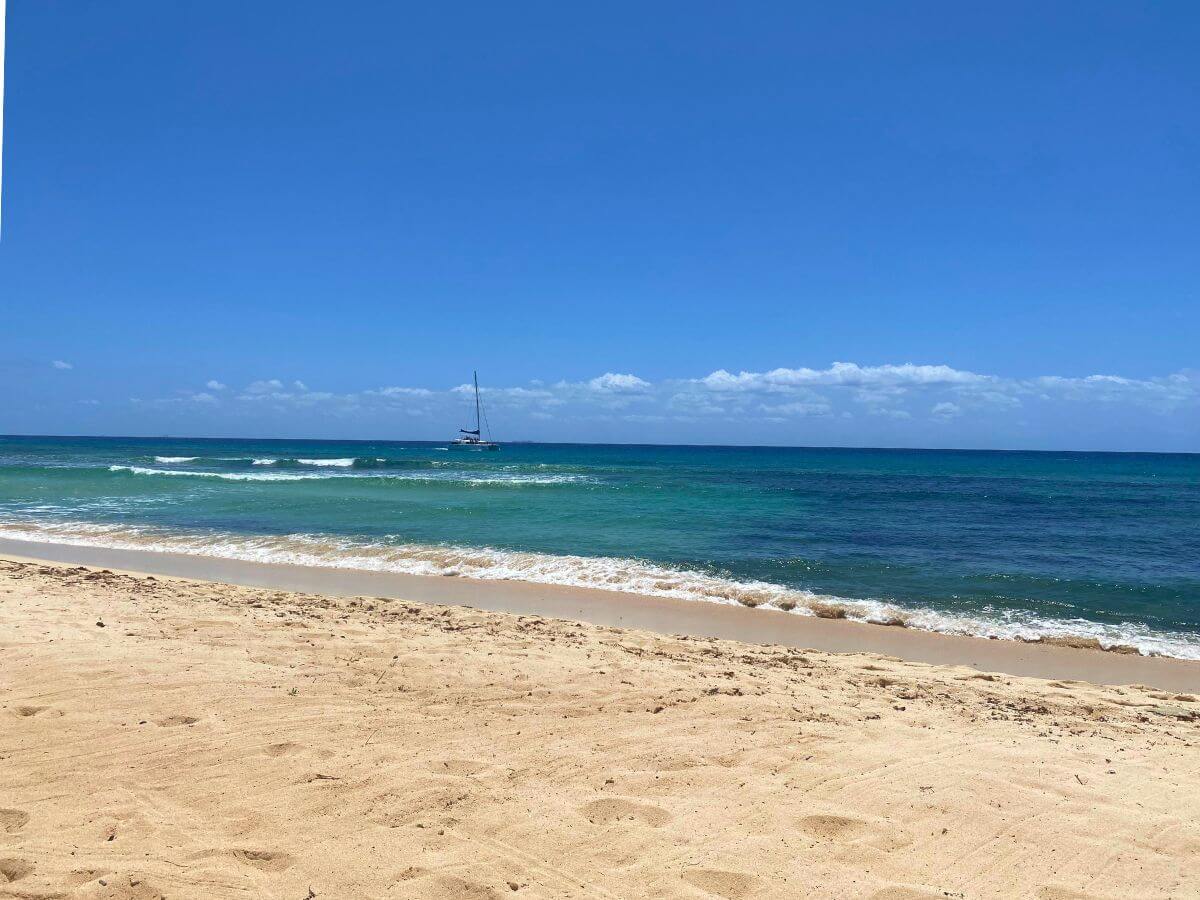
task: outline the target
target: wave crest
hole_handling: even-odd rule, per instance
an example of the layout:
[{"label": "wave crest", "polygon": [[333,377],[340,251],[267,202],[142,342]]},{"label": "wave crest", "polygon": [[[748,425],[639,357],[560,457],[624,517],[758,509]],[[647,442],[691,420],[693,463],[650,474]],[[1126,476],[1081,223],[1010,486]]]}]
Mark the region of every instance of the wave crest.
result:
[{"label": "wave crest", "polygon": [[211,478],[234,481],[285,481],[318,479],[325,477],[317,473],[310,474],[294,473],[249,473],[182,470],[168,470],[126,465],[110,465],[109,472],[126,472],[136,475]]},{"label": "wave crest", "polygon": [[463,484],[469,486],[493,485],[498,486],[543,486],[598,483],[590,476],[568,474],[550,475],[529,475],[505,472],[491,472],[481,473],[457,471],[395,472],[384,471],[343,473],[325,472],[265,471],[238,472],[179,469],[160,469],[130,465],[109,465],[108,470],[114,473],[122,472],[142,476],[192,477],[245,482],[274,482],[337,479],[358,479],[382,482],[417,482],[439,484]]}]

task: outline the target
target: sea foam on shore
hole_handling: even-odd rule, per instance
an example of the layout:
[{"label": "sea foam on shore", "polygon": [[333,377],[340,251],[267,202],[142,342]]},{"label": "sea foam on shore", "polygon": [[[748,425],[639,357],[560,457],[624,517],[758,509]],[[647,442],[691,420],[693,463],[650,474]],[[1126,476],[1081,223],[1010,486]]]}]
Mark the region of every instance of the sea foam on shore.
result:
[{"label": "sea foam on shore", "polygon": [[302,534],[253,536],[77,522],[0,523],[0,537],[15,540],[201,556],[222,559],[415,575],[515,581],[567,586],[786,611],[791,613],[995,639],[1022,640],[1200,660],[1200,635],[1159,634],[1136,623],[1109,625],[1083,620],[1057,620],[1005,612],[996,616],[960,615],[872,600],[824,595],[763,581],[740,581],[713,573],[666,566],[636,559],[544,554],[512,550],[342,539],[326,535]]}]

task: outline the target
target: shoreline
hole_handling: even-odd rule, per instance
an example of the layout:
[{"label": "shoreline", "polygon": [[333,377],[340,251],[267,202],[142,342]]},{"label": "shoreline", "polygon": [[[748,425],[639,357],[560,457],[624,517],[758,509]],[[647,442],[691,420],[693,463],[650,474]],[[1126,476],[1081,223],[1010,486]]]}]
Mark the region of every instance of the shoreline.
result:
[{"label": "shoreline", "polygon": [[816,650],[825,652],[879,654],[908,662],[939,666],[962,666],[1010,675],[1116,685],[1141,684],[1163,690],[1200,691],[1200,662],[1169,657],[1153,657],[1035,643],[948,634],[844,620],[795,615],[780,611],[575,587],[522,582],[380,572],[234,560],[170,553],[12,540],[0,538],[0,556],[13,559],[94,566],[128,572],[242,586],[307,592],[332,597],[375,596],[441,606],[461,606],[494,612],[542,616],[594,625]]}]

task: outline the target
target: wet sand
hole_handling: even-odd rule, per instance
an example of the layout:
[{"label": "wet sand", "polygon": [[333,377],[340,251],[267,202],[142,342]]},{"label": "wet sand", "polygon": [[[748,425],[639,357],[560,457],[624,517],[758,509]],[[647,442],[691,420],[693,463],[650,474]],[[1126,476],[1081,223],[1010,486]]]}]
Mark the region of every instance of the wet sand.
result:
[{"label": "wet sand", "polygon": [[779,611],[571,587],[508,581],[489,581],[238,561],[148,551],[120,550],[0,539],[0,555],[104,566],[129,571],[217,581],[237,585],[310,592],[333,596],[379,596],[434,604],[466,606],[489,611],[543,615],[598,625],[642,629],[663,634],[682,634],[838,652],[869,652],[922,663],[971,666],[981,671],[1108,684],[1143,684],[1167,690],[1200,691],[1200,661],[1176,660],[1020,642],[938,634],[918,630],[790,614]]}]

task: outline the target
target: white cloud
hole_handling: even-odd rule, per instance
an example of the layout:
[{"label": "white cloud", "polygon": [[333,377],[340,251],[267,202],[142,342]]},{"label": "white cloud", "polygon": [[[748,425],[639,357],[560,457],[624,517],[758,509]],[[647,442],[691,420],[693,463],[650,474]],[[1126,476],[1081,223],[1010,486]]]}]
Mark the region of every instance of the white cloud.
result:
[{"label": "white cloud", "polygon": [[[500,387],[480,388],[480,392],[487,403],[511,407],[557,406],[567,401],[556,390],[543,387],[527,388],[519,387]],[[473,396],[475,388],[472,384],[461,384],[451,389],[451,393],[456,394]],[[555,385],[556,389],[564,385]]]},{"label": "white cloud", "polygon": [[73,369],[73,364],[69,362],[57,359],[52,361],[52,367],[58,370],[69,370]]},{"label": "white cloud", "polygon": [[144,401],[139,398],[130,398],[130,402],[137,404],[145,403],[151,406],[168,408],[173,407],[177,408],[189,405],[209,406],[214,407],[220,404],[219,398],[208,392],[197,392],[189,390],[178,390],[174,396],[153,399]]},{"label": "white cloud", "polygon": [[854,402],[867,406],[870,413],[882,416],[884,409],[898,410],[910,400],[925,399],[932,407],[945,402],[959,409],[956,414],[943,406],[938,418],[955,417],[968,408],[989,408],[994,412],[1019,409],[1029,399],[1083,403],[1126,404],[1165,413],[1187,404],[1200,403],[1200,378],[1194,372],[1181,372],[1163,377],[1140,379],[1110,374],[1098,374],[1080,377],[1046,376],[1024,379],[983,374],[944,365],[892,364],[868,366],[838,361],[825,369],[799,368],[779,368],[760,372],[744,371],[734,374],[722,368],[690,383],[710,393],[723,396],[804,393],[805,402],[814,402],[810,394],[818,391],[826,401],[835,401],[840,390]]},{"label": "white cloud", "polygon": [[541,382],[534,382],[539,386],[534,389],[541,398],[541,405],[558,405],[569,403],[595,406],[611,411],[623,409],[641,401],[649,396],[655,385],[633,374],[607,372],[588,380],[578,382],[560,381],[548,386]]},{"label": "white cloud", "polygon": [[935,404],[931,410],[931,415],[936,418],[943,419],[950,419],[961,415],[962,411],[958,405],[952,402],[944,401]]},{"label": "white cloud", "polygon": [[423,388],[419,388],[394,386],[380,388],[367,390],[364,393],[368,395],[386,397],[427,397],[432,396],[433,391]]},{"label": "white cloud", "polygon": [[830,404],[825,402],[811,402],[797,401],[774,405],[760,404],[759,410],[774,417],[807,416],[822,416],[830,414],[831,410]]},{"label": "white cloud", "polygon": [[964,402],[969,401],[973,406],[992,407],[998,409],[1016,409],[1022,406],[1021,394],[1027,393],[1019,384],[1000,384],[996,386],[985,386],[977,388],[953,388],[954,395]]},{"label": "white cloud", "polygon": [[1067,399],[1108,403],[1125,402],[1140,403],[1161,410],[1167,410],[1200,399],[1200,379],[1195,372],[1179,372],[1168,376],[1148,379],[1134,379],[1120,376],[1101,374],[1079,377],[1043,376],[1021,383],[1027,390],[1043,397],[1059,397]]},{"label": "white cloud", "polygon": [[609,393],[639,393],[651,388],[650,383],[632,374],[621,374],[609,372],[591,379],[587,383],[588,387],[593,391]]},{"label": "white cloud", "polygon": [[[753,426],[767,424],[782,440],[821,433],[842,439],[854,433],[821,431],[851,422],[869,434],[868,420],[922,420],[927,428],[935,421],[949,431],[959,419],[996,427],[996,434],[1025,434],[1028,421],[1095,423],[1099,428],[1116,416],[1160,415],[1173,434],[1193,433],[1200,418],[1200,372],[1185,371],[1161,377],[1137,378],[1111,374],[1017,378],[979,373],[943,365],[893,364],[869,366],[839,361],[825,368],[780,368],[732,373],[721,368],[705,376],[650,381],[633,374],[609,372],[579,381],[531,381],[522,386],[489,386],[481,391],[493,425],[511,437],[536,424],[544,436],[555,432],[544,423],[555,422],[566,431],[586,423],[685,423],[698,426],[688,433],[696,439],[758,433]],[[314,411],[347,419],[386,421],[396,413],[456,427],[474,396],[472,383],[443,388],[387,386],[342,393],[314,390],[299,380],[264,379],[252,382],[241,391],[227,391],[222,383],[211,379],[203,392],[180,391],[159,403],[228,410],[230,415],[254,416],[267,411],[281,415]],[[798,427],[805,418],[811,426]]]},{"label": "white cloud", "polygon": [[715,371],[698,381],[713,391],[777,391],[802,386],[841,386],[856,387],[953,385],[976,384],[989,381],[990,377],[963,370],[957,370],[945,365],[916,365],[908,363],[898,365],[862,366],[855,363],[836,362],[822,371],[809,368],[778,368],[765,372],[741,372],[735,375],[723,369]]}]

